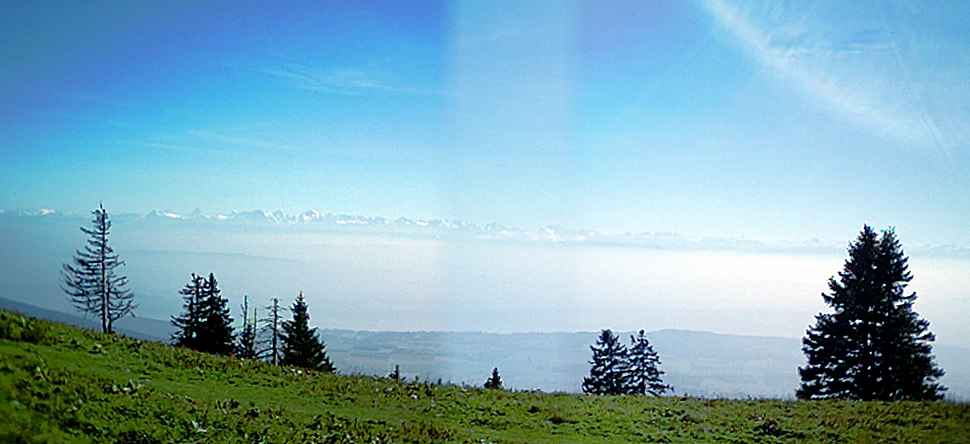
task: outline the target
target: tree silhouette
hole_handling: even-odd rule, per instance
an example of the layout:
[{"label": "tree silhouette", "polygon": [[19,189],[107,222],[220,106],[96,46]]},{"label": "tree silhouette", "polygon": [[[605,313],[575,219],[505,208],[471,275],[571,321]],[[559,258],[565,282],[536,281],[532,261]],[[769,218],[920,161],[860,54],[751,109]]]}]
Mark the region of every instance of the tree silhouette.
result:
[{"label": "tree silhouette", "polygon": [[259,320],[264,325],[260,328],[263,338],[263,346],[258,355],[274,365],[280,365],[281,361],[280,339],[281,335],[280,307],[278,298],[272,298],[271,302],[266,308],[269,313],[266,318]]},{"label": "tree silhouette", "polygon": [[180,292],[183,298],[183,314],[171,318],[171,322],[177,329],[172,339],[176,345],[183,346],[199,351],[216,354],[227,355],[235,350],[234,344],[235,338],[227,299],[223,298],[216,279],[214,275],[210,273],[207,279],[192,272],[190,280]]},{"label": "tree silhouette", "polygon": [[801,384],[795,395],[802,399],[838,398],[868,400],[917,400],[940,399],[946,389],[937,381],[945,374],[933,361],[931,342],[936,338],[928,330],[929,322],[920,318],[913,310],[916,293],[906,294],[906,286],[912,279],[906,258],[893,230],[884,230],[881,237],[866,224],[856,241],[849,245],[849,257],[837,279],[829,278],[829,294],[823,293],[823,300],[833,309],[833,313],[819,313],[803,340],[803,350],[807,357],[807,365],[799,369]]},{"label": "tree silhouette", "polygon": [[494,389],[501,390],[503,387],[503,383],[497,368],[493,368],[491,375],[484,384],[484,389]]},{"label": "tree silhouette", "polygon": [[628,351],[626,365],[628,379],[628,392],[634,394],[648,394],[659,396],[672,389],[669,385],[664,384],[662,380],[663,371],[659,369],[661,363],[659,356],[654,350],[642,328],[636,336],[630,335],[631,345]]},{"label": "tree silhouette", "polygon": [[625,347],[620,342],[618,337],[610,329],[604,329],[597,339],[596,344],[590,347],[592,354],[590,373],[584,380],[582,384],[583,393],[602,395],[618,395],[623,394],[627,391],[628,377],[626,370],[626,362],[627,352]]},{"label": "tree silhouette", "polygon": [[256,339],[256,320],[257,318],[256,307],[253,307],[252,320],[249,316],[249,311],[248,296],[244,296],[244,302],[241,307],[243,319],[243,326],[238,338],[238,343],[236,353],[236,357],[252,359],[257,358]]},{"label": "tree silhouette", "polygon": [[112,333],[114,322],[133,313],[136,306],[132,292],[127,288],[128,282],[127,277],[118,273],[117,269],[125,264],[109,244],[110,231],[112,224],[107,211],[100,203],[98,209],[93,210],[92,228],[79,228],[89,237],[83,250],[76,250],[72,263],[62,265],[63,289],[76,309],[84,313],[96,316],[100,320],[103,333]]},{"label": "tree silhouette", "polygon": [[189,281],[179,292],[183,299],[183,314],[171,317],[171,323],[176,329],[171,341],[176,345],[199,350],[199,336],[201,332],[202,316],[202,304],[204,296],[204,290],[205,280],[202,276],[192,273]]},{"label": "tree silhouette", "polygon": [[317,329],[309,327],[309,320],[308,307],[301,291],[291,309],[292,319],[282,323],[282,364],[307,368],[327,372],[333,372],[335,368],[326,353],[326,345],[318,338]]},{"label": "tree silhouette", "polygon": [[234,350],[235,334],[232,326],[233,320],[230,314],[229,301],[221,296],[221,292],[214,274],[210,273],[203,286],[203,297],[201,307],[201,320],[199,340],[199,350],[205,352],[221,355],[230,355]]}]

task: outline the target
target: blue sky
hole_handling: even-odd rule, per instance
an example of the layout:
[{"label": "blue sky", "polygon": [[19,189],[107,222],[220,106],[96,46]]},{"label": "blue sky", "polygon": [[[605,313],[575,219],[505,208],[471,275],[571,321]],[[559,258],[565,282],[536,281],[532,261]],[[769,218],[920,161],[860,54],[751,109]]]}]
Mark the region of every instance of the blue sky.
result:
[{"label": "blue sky", "polygon": [[551,224],[616,231],[662,231],[771,240],[850,239],[864,222],[896,226],[904,241],[970,244],[970,11],[966,2],[743,2],[712,1],[626,2],[315,2],[281,8],[242,2],[193,2],[176,7],[145,2],[89,2],[55,6],[38,2],[6,7],[0,21],[0,135],[0,207],[86,210],[101,200],[116,211],[269,209],[337,211],[389,216],[440,217],[528,226]]}]

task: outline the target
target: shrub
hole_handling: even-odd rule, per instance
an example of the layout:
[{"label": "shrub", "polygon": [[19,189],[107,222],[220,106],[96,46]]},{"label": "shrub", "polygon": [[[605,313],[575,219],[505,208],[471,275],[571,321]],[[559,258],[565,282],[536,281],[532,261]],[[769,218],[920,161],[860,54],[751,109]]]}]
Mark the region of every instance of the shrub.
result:
[{"label": "shrub", "polygon": [[49,325],[43,322],[17,314],[5,312],[0,312],[0,339],[5,339],[38,344],[47,343],[51,336]]}]

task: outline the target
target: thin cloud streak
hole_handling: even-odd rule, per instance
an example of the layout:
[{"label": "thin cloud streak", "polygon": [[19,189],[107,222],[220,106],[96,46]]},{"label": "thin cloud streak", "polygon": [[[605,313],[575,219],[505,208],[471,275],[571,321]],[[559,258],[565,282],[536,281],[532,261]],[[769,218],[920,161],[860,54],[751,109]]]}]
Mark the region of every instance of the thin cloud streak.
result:
[{"label": "thin cloud streak", "polygon": [[172,143],[154,140],[119,140],[114,143],[122,146],[137,146],[165,151],[184,153],[226,153],[226,150],[216,149],[205,147],[176,143]]},{"label": "thin cloud streak", "polygon": [[308,66],[295,63],[288,63],[280,66],[259,68],[257,71],[263,74],[285,80],[292,83],[295,87],[310,91],[319,93],[345,95],[361,95],[374,92],[407,95],[439,95],[439,92],[415,88],[392,85],[385,83],[362,71],[346,69],[329,71],[318,73]]},{"label": "thin cloud streak", "polygon": [[747,51],[760,63],[787,78],[806,93],[858,125],[877,135],[908,143],[935,145],[940,148],[945,156],[949,157],[949,152],[932,133],[933,125],[931,117],[924,112],[918,116],[896,109],[892,109],[874,98],[881,95],[854,88],[850,90],[839,84],[836,79],[821,70],[811,68],[799,61],[800,56],[808,53],[830,58],[841,53],[855,53],[866,49],[893,50],[893,43],[873,41],[853,42],[839,48],[809,47],[794,45],[786,47],[775,45],[771,36],[752,23],[732,5],[722,0],[709,0],[703,3],[719,23],[741,42]]},{"label": "thin cloud streak", "polygon": [[275,150],[291,152],[302,150],[298,147],[287,144],[264,139],[244,136],[227,134],[210,130],[196,129],[188,132],[189,136],[224,145],[236,146],[240,147]]},{"label": "thin cloud streak", "polygon": [[281,152],[294,152],[302,150],[296,146],[259,138],[249,137],[245,135],[235,135],[204,129],[194,129],[182,134],[170,135],[162,137],[143,140],[123,140],[115,142],[120,145],[131,145],[168,151],[206,153],[231,153],[237,151],[232,148],[251,149]]}]

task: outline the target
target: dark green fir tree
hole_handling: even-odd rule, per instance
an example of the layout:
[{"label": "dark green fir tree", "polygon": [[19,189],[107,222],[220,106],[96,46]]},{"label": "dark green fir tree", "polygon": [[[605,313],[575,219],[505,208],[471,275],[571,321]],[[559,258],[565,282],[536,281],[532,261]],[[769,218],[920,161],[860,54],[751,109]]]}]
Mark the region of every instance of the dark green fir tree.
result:
[{"label": "dark green fir tree", "polygon": [[653,348],[645,334],[644,330],[640,330],[637,335],[630,335],[631,342],[626,363],[628,382],[628,393],[640,395],[650,394],[655,396],[659,396],[672,389],[669,385],[664,384],[662,378],[664,373],[660,368],[661,361],[658,354]]},{"label": "dark green fir tree", "polygon": [[235,349],[235,336],[232,324],[233,320],[231,316],[228,299],[223,298],[214,274],[210,273],[203,285],[203,295],[200,313],[201,317],[200,332],[198,339],[198,351],[221,355],[230,355]]},{"label": "dark green fir tree", "polygon": [[308,307],[302,292],[291,307],[292,319],[282,323],[282,364],[306,368],[326,372],[334,372],[335,368],[326,353],[326,345],[319,339],[316,327],[310,329]]},{"label": "dark green fir tree", "polygon": [[492,389],[499,390],[503,389],[503,383],[497,368],[493,368],[490,376],[484,384],[484,389]]},{"label": "dark green fir tree", "polygon": [[597,339],[595,345],[591,346],[592,356],[590,372],[589,376],[584,378],[582,385],[583,392],[588,394],[605,395],[618,395],[626,393],[628,382],[626,367],[627,352],[625,346],[621,344],[619,338],[610,329],[604,329]]},{"label": "dark green fir tree", "polygon": [[171,341],[176,345],[199,350],[199,336],[201,331],[202,317],[201,311],[204,294],[204,288],[205,280],[202,276],[192,273],[189,281],[179,292],[183,300],[183,311],[180,315],[171,317],[171,323],[176,329]]},{"label": "dark green fir tree", "polygon": [[942,398],[945,388],[938,382],[944,373],[934,362],[931,343],[936,339],[929,329],[929,322],[920,318],[913,309],[916,293],[907,293],[906,286],[913,279],[908,269],[907,259],[893,230],[883,231],[881,237],[869,226],[864,226],[858,238],[849,247],[849,257],[838,277],[829,280],[829,292],[822,295],[825,303],[831,307],[832,312],[819,314],[803,340],[803,350],[807,357],[807,365],[799,369],[801,384],[795,395],[802,399],[914,400],[932,400]]}]

